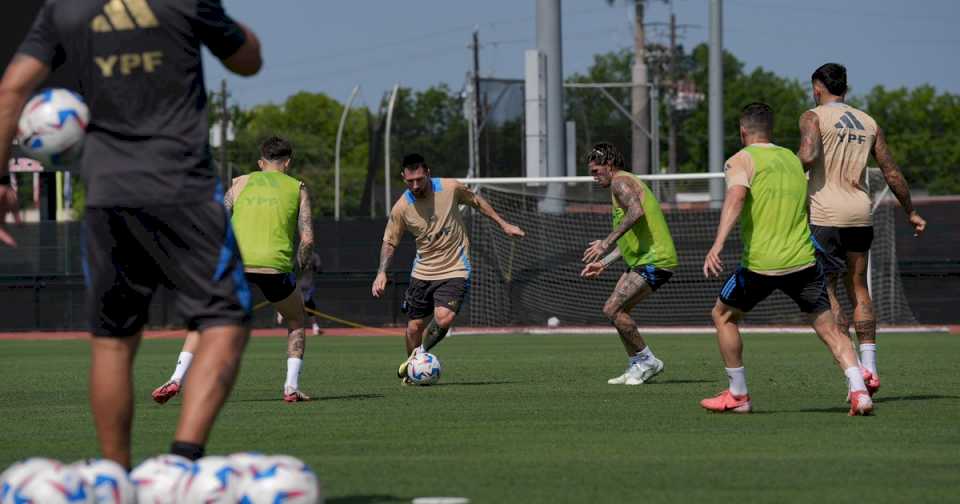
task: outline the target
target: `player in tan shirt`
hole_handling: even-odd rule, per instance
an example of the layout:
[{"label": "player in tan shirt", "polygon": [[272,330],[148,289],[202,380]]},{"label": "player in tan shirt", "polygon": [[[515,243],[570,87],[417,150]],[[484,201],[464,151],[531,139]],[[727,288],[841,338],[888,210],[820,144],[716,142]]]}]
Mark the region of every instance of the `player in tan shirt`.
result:
[{"label": "player in tan shirt", "polygon": [[[409,319],[405,334],[407,358],[400,366],[397,376],[407,382],[406,369],[411,357],[417,352],[428,351],[444,338],[463,302],[470,285],[471,267],[469,256],[469,241],[459,209],[460,204],[469,205],[498,224],[509,237],[523,237],[524,233],[520,228],[503,220],[487,201],[456,180],[431,177],[430,169],[421,155],[411,154],[404,157],[401,174],[408,188],[393,206],[384,234],[378,272],[372,286],[372,295],[378,298],[383,295],[388,280],[386,272],[404,231],[408,231],[415,237],[417,254],[411,273],[411,283],[404,296],[403,308]],[[432,315],[433,319],[428,326],[426,321]]]},{"label": "player in tan shirt", "polygon": [[854,309],[854,327],[858,337],[863,374],[871,395],[880,387],[876,364],[876,323],[867,283],[867,258],[873,235],[871,203],[866,184],[868,158],[872,153],[883,174],[886,182],[900,203],[917,237],[924,231],[926,223],[912,206],[909,188],[894,160],[880,127],[868,114],[844,103],[848,85],[845,66],[828,62],[812,74],[813,94],[817,107],[804,113],[800,119],[801,141],[798,156],[810,174],[809,193],[811,232],[820,260],[828,279],[828,292],[832,310],[842,330],[849,331],[849,322],[838,301],[836,292],[839,276],[843,273],[846,290]]}]

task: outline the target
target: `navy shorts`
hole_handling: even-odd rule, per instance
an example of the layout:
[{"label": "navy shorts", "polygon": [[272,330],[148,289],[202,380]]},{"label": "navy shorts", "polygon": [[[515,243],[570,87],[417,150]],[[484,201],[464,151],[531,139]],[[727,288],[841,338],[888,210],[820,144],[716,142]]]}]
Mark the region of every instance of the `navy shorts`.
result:
[{"label": "navy shorts", "polygon": [[672,271],[659,268],[649,264],[647,265],[640,265],[629,270],[629,271],[638,273],[651,288],[653,292],[655,291],[672,277],[673,273]]},{"label": "navy shorts", "polygon": [[411,278],[411,282],[405,294],[401,309],[412,319],[422,319],[433,315],[434,307],[445,307],[455,312],[459,311],[463,304],[469,290],[470,280],[465,278],[454,278],[428,281],[415,278]]},{"label": "navy shorts", "polygon": [[245,274],[248,282],[259,287],[267,301],[274,303],[284,300],[292,293],[296,290],[296,279],[293,273],[255,273],[249,272]]},{"label": "navy shorts", "polygon": [[722,303],[748,313],[761,301],[765,299],[776,290],[780,290],[796,302],[802,313],[818,314],[831,308],[827,295],[825,274],[819,264],[785,275],[765,275],[754,272],[741,266],[732,274],[724,284],[719,297]]},{"label": "navy shorts", "polygon": [[239,251],[226,210],[220,201],[193,204],[156,206],[139,208],[87,207],[82,235],[83,267],[88,293],[89,324],[92,335],[100,337],[128,337],[139,333],[147,322],[151,298],[161,284],[176,292],[178,308],[190,331],[225,325],[246,325],[250,319],[251,297]]},{"label": "navy shorts", "polygon": [[867,253],[871,246],[874,236],[873,226],[857,227],[842,227],[820,226],[810,224],[811,238],[816,249],[818,258],[822,265],[825,273],[829,274],[845,272],[847,268],[847,252],[862,253]]}]

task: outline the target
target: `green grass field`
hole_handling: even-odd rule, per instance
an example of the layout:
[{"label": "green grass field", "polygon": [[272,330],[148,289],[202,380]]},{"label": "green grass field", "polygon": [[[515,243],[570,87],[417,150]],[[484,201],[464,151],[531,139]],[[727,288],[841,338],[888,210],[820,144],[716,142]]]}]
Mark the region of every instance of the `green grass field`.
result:
[{"label": "green grass field", "polygon": [[[715,415],[701,411],[697,401],[727,386],[713,335],[653,335],[647,340],[667,367],[654,383],[636,387],[606,385],[605,380],[621,372],[625,359],[615,336],[455,336],[437,348],[445,373],[437,387],[401,387],[393,375],[402,355],[402,340],[390,337],[310,338],[301,387],[319,400],[290,405],[279,400],[285,364],[285,342],[279,338],[256,338],[249,345],[237,387],[219,419],[207,451],[214,454],[248,450],[296,455],[311,463],[325,484],[329,503],[408,502],[416,496],[466,496],[473,502],[715,502],[731,499],[750,502],[955,502],[960,488],[960,378],[954,362],[960,353],[960,337],[943,334],[881,335],[879,355],[883,382],[874,418],[848,418],[842,401],[846,387],[827,350],[811,335],[746,335],[745,356],[755,413],[751,415]],[[0,420],[2,424],[0,467],[27,456],[42,455],[68,460],[96,455],[96,443],[86,399],[87,343],[82,341],[40,342],[0,341]],[[134,457],[136,461],[167,450],[179,410],[179,398],[161,407],[150,400],[149,392],[169,376],[180,340],[145,340],[138,359]]]}]

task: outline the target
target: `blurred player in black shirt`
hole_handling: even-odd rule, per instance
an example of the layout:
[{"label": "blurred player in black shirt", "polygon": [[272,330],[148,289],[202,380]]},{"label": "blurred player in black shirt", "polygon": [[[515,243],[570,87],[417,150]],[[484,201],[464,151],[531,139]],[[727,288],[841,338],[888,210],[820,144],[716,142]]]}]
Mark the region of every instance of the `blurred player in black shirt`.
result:
[{"label": "blurred player in black shirt", "polygon": [[90,397],[102,456],[129,467],[133,403],[131,370],[153,293],[161,283],[178,292],[178,304],[190,328],[203,334],[194,365],[205,372],[194,374],[185,397],[171,452],[194,459],[202,456],[210,428],[235,380],[243,348],[249,336],[250,296],[237,246],[225,210],[208,143],[207,108],[200,49],[203,44],[234,73],[253,76],[261,68],[260,43],[250,30],[227,16],[219,0],[47,0],[0,82],[0,216],[14,205],[6,169],[10,146],[23,105],[51,71],[66,63],[77,69],[80,91],[92,114],[80,166],[88,191],[83,236],[84,264],[92,339]]}]

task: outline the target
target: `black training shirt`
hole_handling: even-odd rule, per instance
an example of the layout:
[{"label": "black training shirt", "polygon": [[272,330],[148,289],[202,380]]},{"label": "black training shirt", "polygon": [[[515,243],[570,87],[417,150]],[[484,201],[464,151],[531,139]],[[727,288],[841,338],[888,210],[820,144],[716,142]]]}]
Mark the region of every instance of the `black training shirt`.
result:
[{"label": "black training shirt", "polygon": [[200,45],[206,45],[217,58],[228,58],[244,44],[246,38],[241,27],[225,13],[220,0],[47,0],[18,52],[34,57],[55,69],[65,63],[78,72],[79,89],[92,113],[81,164],[83,177],[87,183],[87,205],[97,207],[135,207],[208,201],[214,197],[216,178],[209,147],[206,101]]}]

